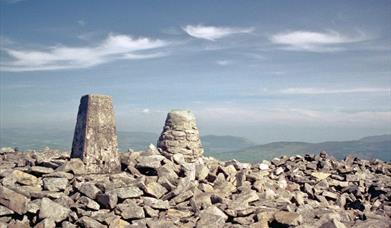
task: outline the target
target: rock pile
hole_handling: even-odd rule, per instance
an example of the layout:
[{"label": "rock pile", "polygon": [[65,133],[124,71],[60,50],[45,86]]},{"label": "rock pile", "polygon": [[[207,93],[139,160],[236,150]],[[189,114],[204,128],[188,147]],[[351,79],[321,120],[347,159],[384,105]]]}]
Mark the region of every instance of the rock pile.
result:
[{"label": "rock pile", "polygon": [[41,228],[60,227],[154,227],[333,227],[337,228],[348,227],[391,227],[391,164],[377,160],[369,161],[350,156],[341,162],[326,154],[287,157],[283,157],[255,164],[240,163],[234,160],[225,162],[201,156],[189,164],[182,153],[174,153],[169,159],[161,154],[153,145],[144,152],[121,153],[122,172],[112,174],[85,174],[89,171],[80,158],[70,158],[69,153],[50,150],[43,152],[16,152],[6,148],[0,152],[0,227],[37,227]]},{"label": "rock pile", "polygon": [[168,158],[173,155],[178,153],[183,154],[185,160],[190,162],[195,160],[203,155],[203,150],[202,145],[200,139],[199,132],[196,123],[195,117],[191,111],[187,110],[174,110],[169,112],[166,119],[165,125],[162,132],[157,144],[158,148],[160,148]]}]

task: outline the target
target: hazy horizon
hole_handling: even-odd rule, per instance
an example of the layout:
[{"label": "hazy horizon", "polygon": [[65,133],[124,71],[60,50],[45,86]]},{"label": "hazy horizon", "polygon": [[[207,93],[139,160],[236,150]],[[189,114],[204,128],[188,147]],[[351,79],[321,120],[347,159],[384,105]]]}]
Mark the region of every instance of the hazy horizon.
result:
[{"label": "hazy horizon", "polygon": [[391,1],[319,1],[271,2],[244,1],[239,5],[234,1],[201,1],[193,2],[171,1],[159,2],[149,1],[137,2],[119,1],[121,5],[105,1],[84,2],[63,1],[0,0],[0,128],[55,128],[67,130],[74,130],[80,96],[91,93],[100,93],[112,96],[118,131],[161,132],[168,111],[179,108],[190,109],[195,113],[201,134],[242,136],[256,142],[293,141],[315,142],[352,140],[374,135],[391,134]]}]

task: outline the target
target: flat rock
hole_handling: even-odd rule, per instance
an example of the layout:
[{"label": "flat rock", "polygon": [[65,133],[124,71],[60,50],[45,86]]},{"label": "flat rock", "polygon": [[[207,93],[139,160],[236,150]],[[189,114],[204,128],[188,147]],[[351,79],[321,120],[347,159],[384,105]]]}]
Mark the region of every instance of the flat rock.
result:
[{"label": "flat rock", "polygon": [[145,188],[146,193],[147,193],[155,197],[155,198],[159,198],[164,195],[167,191],[167,189],[163,187],[163,186],[156,182],[151,182],[146,185]]},{"label": "flat rock", "polygon": [[323,180],[330,176],[331,175],[330,173],[320,172],[315,172],[311,173],[311,176],[315,177],[317,180]]},{"label": "flat rock", "polygon": [[79,198],[76,203],[80,206],[85,208],[88,209],[94,210],[98,210],[100,209],[100,205],[98,203],[91,199],[87,197],[83,196]]},{"label": "flat rock", "polygon": [[10,215],[14,214],[14,211],[11,210],[6,207],[0,205],[0,216],[3,216]]},{"label": "flat rock", "polygon": [[29,202],[29,199],[23,195],[18,193],[3,186],[0,186],[0,204],[17,213],[20,215],[24,214],[27,210],[27,206]]},{"label": "flat rock", "polygon": [[56,222],[60,222],[66,219],[71,211],[71,210],[47,198],[42,198],[39,213],[39,218],[43,219],[48,218],[53,220]]},{"label": "flat rock", "polygon": [[95,199],[96,195],[102,191],[93,183],[88,183],[88,182],[86,183],[82,183],[79,188],[78,187],[79,192],[83,193],[83,194],[92,199]]},{"label": "flat rock", "polygon": [[10,178],[12,178],[16,180],[16,182],[23,185],[34,186],[35,186],[39,184],[39,179],[33,175],[17,170],[13,170],[11,174],[7,177]]},{"label": "flat rock", "polygon": [[43,186],[45,190],[52,191],[61,191],[65,190],[68,184],[68,179],[66,178],[44,178],[43,181]]},{"label": "flat rock", "polygon": [[201,211],[200,216],[200,218],[197,223],[196,227],[200,228],[205,227],[223,227],[225,222],[228,218],[228,216],[222,211],[218,208],[216,206],[212,205],[205,210]]},{"label": "flat rock", "polygon": [[33,227],[36,228],[55,228],[56,226],[55,222],[51,219],[47,218],[43,220]]},{"label": "flat rock", "polygon": [[87,228],[105,228],[108,227],[100,223],[94,219],[90,217],[86,216],[84,216],[78,220],[78,222],[82,227]]},{"label": "flat rock", "polygon": [[145,217],[144,211],[142,207],[138,206],[135,202],[131,201],[126,202],[128,203],[118,204],[115,209],[120,214],[122,218],[126,220],[129,219],[140,219]]},{"label": "flat rock", "polygon": [[119,217],[117,217],[111,221],[109,225],[109,228],[128,228],[132,227],[131,224],[124,220]]},{"label": "flat rock", "polygon": [[54,170],[54,169],[48,167],[40,166],[32,166],[31,168],[31,172],[34,173],[42,175],[43,174],[49,174],[55,171]]},{"label": "flat rock", "polygon": [[116,194],[119,199],[122,199],[135,198],[139,197],[143,195],[143,191],[138,188],[139,187],[133,186],[128,186],[130,187],[119,188],[108,191],[109,194]]},{"label": "flat rock", "polygon": [[72,172],[73,174],[77,175],[81,175],[86,174],[87,171],[86,170],[85,165],[81,159],[77,158],[72,158],[64,164],[57,168],[56,171]]},{"label": "flat rock", "polygon": [[168,209],[169,207],[169,202],[166,200],[161,200],[150,197],[143,197],[144,206],[145,205],[152,207],[150,208],[159,209]]},{"label": "flat rock", "polygon": [[301,215],[297,213],[293,212],[281,211],[274,213],[274,217],[277,222],[284,225],[296,226],[301,224],[303,221],[303,219]]},{"label": "flat rock", "polygon": [[342,223],[336,219],[334,218],[324,223],[319,227],[321,228],[346,228],[346,226]]},{"label": "flat rock", "polygon": [[136,160],[138,160],[137,167],[146,168],[151,168],[156,169],[160,167],[161,166],[161,162],[164,158],[164,156],[160,155],[152,155],[148,156],[141,156]]}]

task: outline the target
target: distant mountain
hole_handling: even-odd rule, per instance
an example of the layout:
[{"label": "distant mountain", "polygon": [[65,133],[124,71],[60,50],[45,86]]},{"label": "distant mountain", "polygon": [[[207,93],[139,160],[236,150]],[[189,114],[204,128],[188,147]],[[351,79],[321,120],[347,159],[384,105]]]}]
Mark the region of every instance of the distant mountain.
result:
[{"label": "distant mountain", "polygon": [[299,154],[303,155],[307,153],[314,154],[318,153],[323,150],[334,156],[338,159],[343,159],[348,154],[353,154],[365,159],[372,159],[377,158],[386,161],[391,161],[391,135],[381,135],[379,136],[372,136],[363,138],[359,140],[349,141],[333,141],[318,143],[290,142],[277,142],[261,145],[253,146],[243,149],[222,153],[222,152],[213,155],[217,158],[223,160],[235,159],[243,161],[251,162],[263,160],[267,160],[284,155],[294,155]]},{"label": "distant mountain", "polygon": [[201,140],[204,147],[205,153],[207,155],[213,156],[214,154],[224,152],[235,150],[238,150],[246,148],[253,146],[257,145],[256,144],[247,139],[242,137],[232,136],[223,136],[211,135],[201,136]]},{"label": "distant mountain", "polygon": [[[387,161],[391,161],[391,135],[369,136],[359,140],[347,141],[333,141],[318,143],[292,142],[275,142],[261,145],[257,145],[245,138],[233,136],[227,136],[207,135],[201,137],[206,156],[212,156],[222,160],[234,159],[251,162],[274,158],[283,155],[290,155],[312,153],[316,154],[323,150],[333,155],[339,159],[343,159],[345,155],[351,153],[367,159],[378,158]],[[36,129],[32,130],[22,129],[6,129],[0,129],[0,147],[17,147],[21,150],[36,149],[42,149],[47,146],[51,148],[65,150],[71,150],[73,131],[67,131],[55,129]],[[119,147],[120,151],[127,151],[129,147],[134,150],[143,150],[150,144],[156,144],[159,134],[147,132],[132,132],[118,131],[118,137]]]},{"label": "distant mountain", "polygon": [[[54,149],[69,150],[71,149],[73,135],[73,131],[66,131],[55,129],[36,129],[32,130],[30,129],[14,128],[10,129],[1,129],[0,143],[0,147],[17,147],[21,150],[36,149],[42,149],[47,146]],[[201,137],[202,142],[205,150],[205,155],[212,155],[217,152],[225,152],[234,150],[238,150],[252,146],[256,145],[255,144],[244,138],[232,136],[227,136],[207,135]],[[130,148],[134,150],[144,150],[150,144],[156,144],[159,136],[157,133],[143,132],[132,132],[118,131],[118,142],[120,151],[126,151]]]}]

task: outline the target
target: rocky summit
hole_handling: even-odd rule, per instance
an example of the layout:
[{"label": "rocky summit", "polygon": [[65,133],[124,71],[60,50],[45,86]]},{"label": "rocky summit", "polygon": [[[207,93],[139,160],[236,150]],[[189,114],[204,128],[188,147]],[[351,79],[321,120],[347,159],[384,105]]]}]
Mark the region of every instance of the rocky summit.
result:
[{"label": "rocky summit", "polygon": [[378,160],[370,161],[348,156],[341,162],[324,152],[317,155],[282,157],[255,164],[242,163],[234,160],[224,162],[208,157],[199,157],[191,162],[187,162],[183,154],[177,153],[168,158],[161,154],[161,150],[151,145],[146,151],[120,153],[122,171],[116,173],[102,174],[89,174],[85,163],[79,158],[71,158],[70,153],[53,150],[17,152],[10,148],[2,148],[0,155],[0,227],[37,227],[41,228],[60,227],[208,227],[311,227],[333,228],[354,227],[391,227],[391,164]]},{"label": "rocky summit", "polygon": [[42,228],[63,227],[67,228],[78,227],[92,228],[109,227],[147,227],[151,228],[190,227],[260,227],[319,227],[323,228],[366,227],[391,227],[391,164],[379,160],[369,161],[350,156],[341,162],[324,152],[317,155],[282,157],[254,164],[242,163],[235,160],[221,161],[203,155],[203,150],[194,115],[188,110],[173,110],[168,115],[156,148],[152,143],[144,152],[117,152],[117,138],[111,97],[102,95],[86,95],[81,98],[71,153],[52,150],[19,152],[11,148],[2,148],[0,152],[0,227],[31,227]]}]

